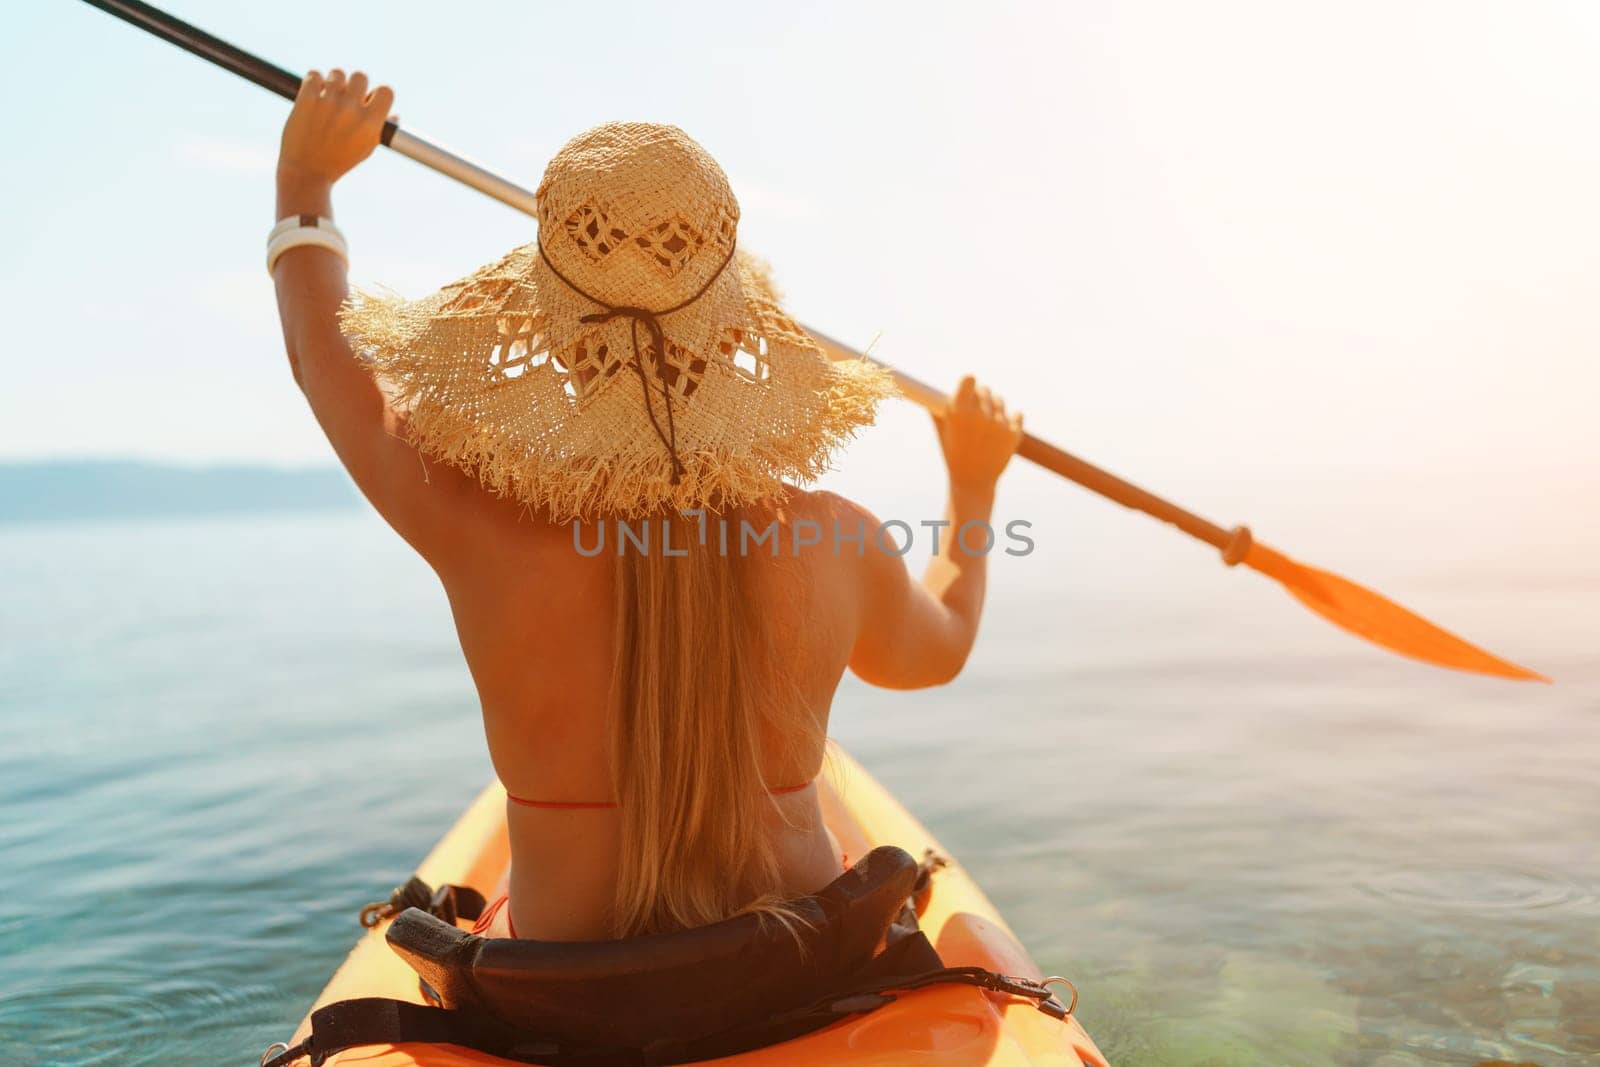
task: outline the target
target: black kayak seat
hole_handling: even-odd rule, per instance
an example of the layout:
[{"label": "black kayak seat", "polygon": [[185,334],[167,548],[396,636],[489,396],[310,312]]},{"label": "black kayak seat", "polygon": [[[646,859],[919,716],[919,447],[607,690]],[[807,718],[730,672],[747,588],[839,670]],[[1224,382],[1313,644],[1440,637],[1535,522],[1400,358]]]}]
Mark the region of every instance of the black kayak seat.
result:
[{"label": "black kayak seat", "polygon": [[772,918],[747,913],[704,927],[619,940],[571,942],[486,938],[468,933],[415,907],[404,911],[389,927],[387,940],[433,990],[443,1007],[485,1014],[508,1027],[579,1045],[644,1046],[659,1041],[692,1041],[811,1003],[866,966],[905,906],[918,877],[918,862],[902,848],[883,846],[872,850],[823,890],[792,902],[804,924],[793,929]]}]

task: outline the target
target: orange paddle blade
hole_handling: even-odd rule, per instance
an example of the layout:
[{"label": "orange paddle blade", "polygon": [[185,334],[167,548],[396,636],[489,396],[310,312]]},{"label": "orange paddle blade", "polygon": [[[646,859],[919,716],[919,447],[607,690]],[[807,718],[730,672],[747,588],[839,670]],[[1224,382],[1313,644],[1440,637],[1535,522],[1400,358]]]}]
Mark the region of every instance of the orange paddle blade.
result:
[{"label": "orange paddle blade", "polygon": [[1243,561],[1246,565],[1279,581],[1300,602],[1327,620],[1356,635],[1399,654],[1434,665],[1511,679],[1550,682],[1544,675],[1502,659],[1441,628],[1383,596],[1335,574],[1301,564],[1265,546],[1252,543]]}]

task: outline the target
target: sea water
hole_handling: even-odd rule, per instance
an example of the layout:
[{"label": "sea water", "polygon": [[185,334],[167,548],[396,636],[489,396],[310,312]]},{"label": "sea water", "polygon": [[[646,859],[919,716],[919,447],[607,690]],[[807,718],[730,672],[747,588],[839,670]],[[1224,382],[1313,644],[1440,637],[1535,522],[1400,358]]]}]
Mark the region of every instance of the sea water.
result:
[{"label": "sea water", "polygon": [[[961,680],[935,691],[890,694],[845,680],[831,732],[930,826],[987,890],[1044,969],[1079,983],[1082,1021],[1115,1063],[1152,1065],[1529,1063],[1574,1067],[1600,1058],[1600,663],[1595,644],[1600,568],[1581,551],[1491,560],[1372,551],[1359,575],[1558,677],[1557,687],[1520,686],[1436,671],[1388,656],[1324,626],[1260,578],[1226,571],[1155,525],[1118,514],[1112,542],[1094,542],[1069,520],[1041,518],[1035,557],[997,561],[983,638]],[[433,576],[368,513],[0,525],[0,1064],[245,1064],[288,1034],[358,935],[356,911],[401,880],[491,776],[468,677]]]}]

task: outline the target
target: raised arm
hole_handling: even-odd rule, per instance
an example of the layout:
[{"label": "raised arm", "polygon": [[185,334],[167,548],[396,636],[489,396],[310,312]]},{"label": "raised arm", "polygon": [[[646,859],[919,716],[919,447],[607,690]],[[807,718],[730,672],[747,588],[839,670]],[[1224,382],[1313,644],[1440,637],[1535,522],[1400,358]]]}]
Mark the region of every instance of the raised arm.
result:
[{"label": "raised arm", "polygon": [[[946,684],[959,674],[975,641],[985,593],[987,569],[986,537],[975,531],[966,538],[973,551],[964,548],[959,534],[966,523],[990,523],[996,482],[1021,440],[1021,414],[1007,412],[1003,402],[968,376],[961,381],[948,412],[934,419],[950,476],[945,519],[949,524],[939,530],[938,549],[919,582],[912,578],[902,558],[884,550],[872,536],[866,537],[862,619],[849,667],[866,682],[888,688],[907,689]],[[877,521],[867,516],[871,530]]]},{"label": "raised arm", "polygon": [[[449,530],[482,493],[464,474],[448,466],[428,462],[405,441],[403,418],[391,407],[370,374],[358,363],[337,325],[337,311],[347,295],[346,267],[339,254],[322,247],[306,245],[288,249],[278,260],[273,273],[287,354],[292,372],[337,455],[366,498],[402,536],[435,565],[452,540]],[[332,186],[373,152],[394,99],[387,86],[369,92],[366,75],[357,72],[348,77],[335,68],[324,78],[314,71],[306,77],[284,129],[277,173],[276,219],[306,215],[332,218]]]}]

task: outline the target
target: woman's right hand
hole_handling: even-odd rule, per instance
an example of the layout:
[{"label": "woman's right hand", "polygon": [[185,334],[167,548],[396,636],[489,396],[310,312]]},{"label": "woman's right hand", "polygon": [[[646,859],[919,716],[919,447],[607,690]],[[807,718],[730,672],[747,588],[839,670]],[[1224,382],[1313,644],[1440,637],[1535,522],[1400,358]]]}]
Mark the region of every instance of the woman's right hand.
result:
[{"label": "woman's right hand", "polygon": [[962,379],[946,411],[934,418],[953,489],[990,493],[1023,438],[1021,412],[1008,412],[1003,401],[969,375]]}]

